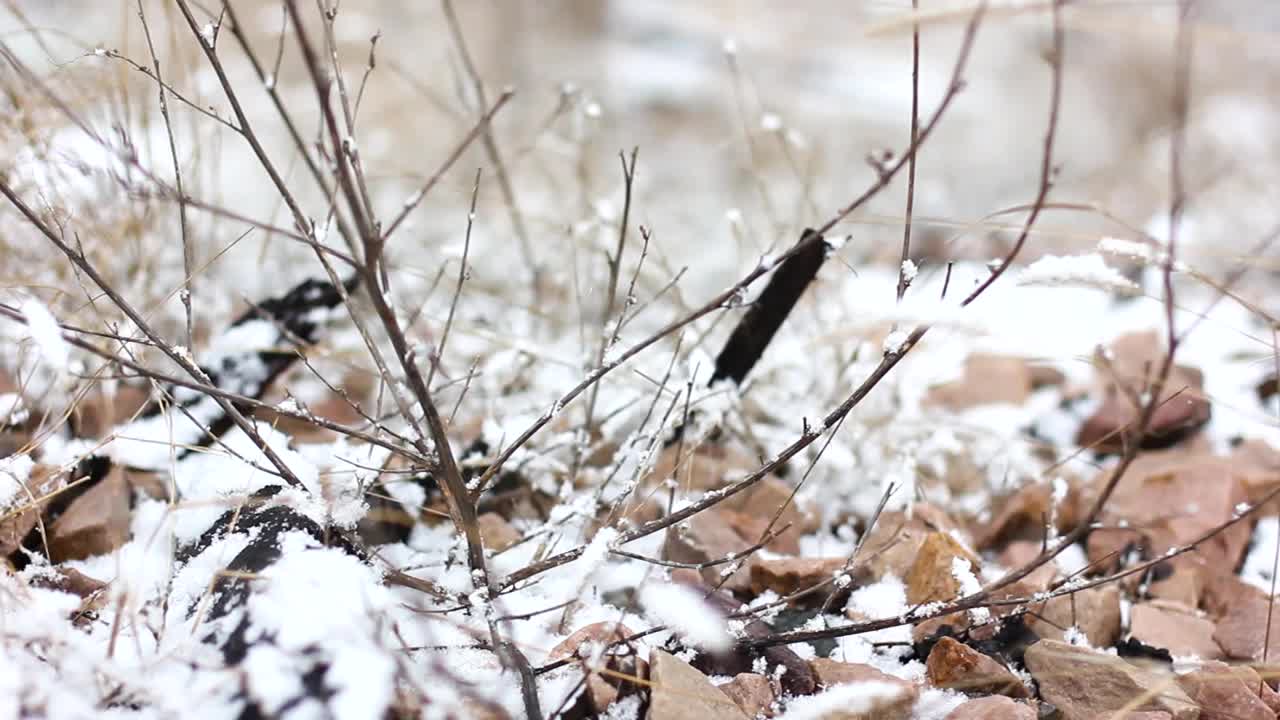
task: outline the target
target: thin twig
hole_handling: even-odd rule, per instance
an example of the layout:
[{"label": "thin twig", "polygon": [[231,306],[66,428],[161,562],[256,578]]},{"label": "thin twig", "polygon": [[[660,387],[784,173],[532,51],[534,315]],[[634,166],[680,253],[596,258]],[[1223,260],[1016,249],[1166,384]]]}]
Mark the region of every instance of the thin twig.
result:
[{"label": "thin twig", "polygon": [[[365,207],[357,187],[360,170],[351,157],[344,158],[339,126],[329,100],[332,78],[328,76],[304,25],[295,0],[285,0],[315,92],[335,160],[338,187],[359,234],[364,255],[359,271],[364,281],[364,287],[388,339],[427,428],[427,434],[423,433],[412,411],[401,401],[402,416],[419,434],[418,448],[425,453],[429,451],[425,441],[429,438],[438,457],[435,476],[444,494],[451,519],[466,544],[467,560],[474,586],[492,602],[500,592],[488,569],[475,504],[468,490],[452,449],[445,426],[423,375],[418,367],[414,348],[410,347],[399,320],[386,297],[387,289],[380,283],[386,239],[373,215],[373,208]],[[503,666],[515,670],[520,676],[526,714],[531,720],[541,720],[541,712],[532,672],[527,660],[516,646],[502,638],[497,622],[491,616],[488,623],[494,650]],[[384,371],[384,379],[393,387],[393,395],[399,399],[396,380]]]},{"label": "thin twig", "polygon": [[495,116],[514,95],[514,90],[504,90],[487,112],[481,117],[447,157],[444,162],[423,185],[404,202],[399,212],[387,226],[382,236],[384,243],[400,227],[408,215],[412,213],[469,146],[489,125]]},{"label": "thin twig", "polygon": [[[910,251],[915,189],[916,169],[918,152],[911,155],[908,166],[906,205],[901,257],[899,266],[897,290],[897,300],[901,303],[910,282],[907,276],[907,265],[910,260]],[[917,141],[919,118],[918,108],[919,94],[920,29],[918,23],[913,25],[912,36],[911,110],[910,141],[913,146]],[[919,11],[919,0],[912,0],[913,14]]]},{"label": "thin twig", "polygon": [[[513,229],[519,243],[524,260],[531,274],[530,281],[534,299],[540,298],[541,272],[515,193],[508,170],[499,149],[490,123],[482,117],[481,126],[483,145],[495,172],[508,212]],[[478,105],[475,112],[479,113],[488,105],[484,84],[470,54],[461,25],[454,10],[452,0],[442,0],[442,7],[452,37],[475,94]],[[503,95],[509,94],[511,90],[504,90]]]},{"label": "thin twig", "polygon": [[475,219],[482,171],[477,168],[464,236],[463,252],[460,263],[457,281],[439,343],[433,352],[426,382],[430,386],[439,367],[446,348],[462,289],[469,272],[468,263],[472,231]]},{"label": "thin twig", "polygon": [[181,242],[183,253],[183,266],[186,279],[185,286],[180,292],[181,301],[184,307],[186,328],[186,346],[190,348],[194,347],[192,304],[192,296],[194,288],[193,260],[182,174],[167,99],[166,87],[163,81],[161,68],[145,13],[142,0],[138,0],[136,7],[153,65],[155,79],[158,87],[159,105],[167,137],[171,160],[175,176]]},{"label": "thin twig", "polygon": [[[948,88],[938,107],[913,144],[898,162],[888,167],[867,190],[841,209],[820,228],[770,262],[762,262],[736,283],[686,315],[668,324],[596,369],[558,399],[555,406],[563,408],[607,374],[662,339],[720,308],[727,307],[756,280],[769,272],[793,255],[810,250],[814,244],[824,242],[822,236],[849,214],[868,201],[887,185],[906,162],[928,138],[955,97],[963,87],[962,76],[972,49],[976,33],[986,8],[984,1],[978,7],[967,26]],[[482,491],[510,457],[534,435],[549,423],[553,415],[548,411],[538,418],[509,445],[477,482]],[[802,439],[787,458],[812,442],[813,438]],[[874,384],[889,368],[882,367],[873,372]],[[859,401],[865,393],[854,392]],[[897,362],[896,358],[888,362],[890,367]]]},{"label": "thin twig", "polygon": [[[632,201],[637,154],[639,148],[633,148],[631,155],[631,162],[629,167],[626,155],[620,152],[619,157],[621,161],[624,184],[624,204],[614,252],[610,255],[606,250],[606,259],[609,271],[608,288],[601,320],[600,334],[595,363],[596,367],[602,366],[607,352],[613,341],[613,337],[607,329],[614,314],[623,253],[625,251]],[[584,428],[588,443],[595,428],[595,410],[600,387],[598,382],[592,388],[587,400]],[[573,469],[570,474],[571,481],[576,478],[582,456],[581,450],[575,454]],[[614,329],[620,326],[622,320],[620,316]]]},{"label": "thin twig", "polygon": [[[0,191],[27,219],[36,228],[82,272],[91,279],[155,346],[190,376],[200,382],[210,384],[207,376],[184,354],[179,352],[159,335],[133,307],[97,270],[84,256],[69,246],[19,197],[6,180],[0,178]],[[299,488],[304,487],[300,480],[259,434],[253,424],[229,401],[221,396],[211,395],[217,405],[232,421],[259,449],[287,483]]]}]

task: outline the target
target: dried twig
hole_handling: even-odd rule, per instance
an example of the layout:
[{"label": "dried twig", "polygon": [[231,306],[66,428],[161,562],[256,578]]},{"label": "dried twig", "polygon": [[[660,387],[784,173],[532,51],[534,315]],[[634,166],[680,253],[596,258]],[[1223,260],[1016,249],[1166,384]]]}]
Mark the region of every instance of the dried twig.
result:
[{"label": "dried twig", "polygon": [[[0,191],[20,212],[39,231],[82,272],[93,281],[154,345],[185,372],[199,382],[208,384],[208,377],[184,354],[179,352],[156,332],[127,300],[117,292],[114,288],[81,253],[67,245],[55,231],[19,197],[6,180],[0,178]],[[247,437],[258,447],[284,480],[295,487],[302,487],[302,483],[260,435],[252,423],[229,401],[222,396],[211,395],[218,406]]]},{"label": "dried twig", "polygon": [[[947,90],[934,113],[921,131],[916,141],[904,154],[900,160],[884,169],[870,187],[841,209],[804,240],[768,263],[760,263],[740,280],[685,316],[673,321],[595,370],[559,398],[555,404],[555,408],[563,408],[607,374],[656,343],[718,309],[732,306],[734,299],[756,280],[774,269],[790,257],[810,250],[812,246],[824,242],[821,238],[842,220],[873,197],[889,183],[906,162],[929,137],[963,86],[962,77],[972,49],[975,36],[986,8],[985,2],[978,6],[967,26]],[[532,437],[550,422],[554,414],[547,412],[538,418],[507,447],[480,479],[479,486],[482,490],[502,468],[506,461]],[[802,438],[799,445],[787,458],[813,441]],[[883,376],[877,368],[872,385]],[[908,351],[914,341],[903,345]],[[860,393],[858,401],[866,394]]]},{"label": "dried twig", "polygon": [[[674,525],[752,486],[775,471],[833,427],[871,392],[928,330],[927,326],[915,330],[897,353],[886,354],[879,364],[843,402],[824,417],[820,426],[811,428],[761,467],[739,480],[675,512],[620,534],[615,544],[621,545]],[[728,302],[753,281],[774,267],[775,264],[759,266],[739,282],[687,316],[670,324],[621,354],[617,359],[598,369],[562,397],[557,406],[563,406],[608,372],[656,342]],[[967,27],[948,91],[928,123],[906,155],[912,155],[929,134],[962,86],[961,77],[985,9],[985,4],[979,6]],[[875,182],[872,187],[841,210],[819,230],[781,256],[778,263],[821,242],[821,235],[878,192],[905,163],[900,160]],[[586,548],[581,546],[530,565],[506,577],[502,583],[505,588],[577,559]],[[509,456],[551,419],[549,412],[537,420],[492,464],[481,479],[481,485],[494,475]]]},{"label": "dried twig", "polygon": [[[500,152],[490,123],[482,118],[480,124],[483,143],[486,153],[494,167],[500,189],[503,195],[513,229],[530,275],[531,289],[535,300],[540,296],[541,270],[518,203],[508,170]],[[488,104],[484,83],[473,61],[451,0],[442,0],[442,7],[452,37],[478,102],[477,114]],[[504,90],[503,95],[509,95],[512,90]]]},{"label": "dried twig", "polygon": [[[437,458],[436,477],[443,491],[453,524],[466,541],[467,560],[475,587],[491,601],[498,596],[498,587],[488,571],[475,505],[458,466],[444,425],[425,378],[416,364],[416,352],[409,344],[399,320],[387,299],[383,270],[384,253],[387,239],[358,189],[363,173],[352,155],[343,152],[344,145],[338,123],[329,100],[332,78],[327,75],[304,25],[295,0],[285,1],[314,88],[335,161],[338,187],[360,238],[363,252],[363,263],[358,270],[385,335],[391,344],[426,428],[424,433],[414,413],[399,396],[396,379],[384,373],[384,380],[388,382],[400,404],[403,419],[419,434],[418,448],[425,453],[429,451],[426,440],[430,439]],[[497,623],[490,617],[488,621],[494,649],[505,667],[515,670],[521,677],[526,713],[531,720],[542,717],[536,689],[528,662],[516,646],[502,639]]]},{"label": "dried twig", "polygon": [[458,276],[454,292],[451,299],[449,309],[439,342],[432,353],[431,362],[426,382],[430,386],[439,367],[445,350],[454,319],[457,307],[465,281],[469,274],[468,265],[472,231],[476,215],[476,210],[480,186],[481,170],[477,168],[466,225],[462,255],[460,261]]},{"label": "dried twig", "polygon": [[[912,155],[909,160],[905,214],[901,257],[898,271],[897,298],[899,302],[903,299],[909,283],[907,268],[910,261],[910,250],[915,191],[917,154]],[[918,110],[919,92],[920,28],[917,21],[912,29],[911,113],[910,130],[911,144],[915,144],[919,130],[919,115]],[[920,0],[912,0],[912,13],[918,13]]]}]

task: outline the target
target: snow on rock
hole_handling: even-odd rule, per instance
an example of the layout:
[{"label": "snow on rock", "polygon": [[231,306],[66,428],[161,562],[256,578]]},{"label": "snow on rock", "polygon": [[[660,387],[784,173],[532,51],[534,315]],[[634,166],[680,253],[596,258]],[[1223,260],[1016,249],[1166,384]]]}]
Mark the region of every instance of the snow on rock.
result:
[{"label": "snow on rock", "polygon": [[245,659],[252,696],[262,699],[261,706],[268,712],[276,712],[281,705],[305,693],[300,685],[308,671],[299,672],[299,658],[321,670],[326,691],[334,694],[325,701],[336,716],[346,718],[379,718],[392,701],[397,670],[395,644],[387,620],[392,598],[373,569],[345,552],[327,548],[308,548],[283,554],[282,559],[260,573],[255,583],[263,588],[251,595],[246,608],[253,619],[246,633],[247,639],[264,638],[270,641],[253,645]]},{"label": "snow on rock", "polygon": [[880,681],[870,680],[861,682],[838,685],[817,695],[794,699],[779,720],[818,720],[840,715],[866,714],[870,717],[901,700],[906,693],[901,685]]}]

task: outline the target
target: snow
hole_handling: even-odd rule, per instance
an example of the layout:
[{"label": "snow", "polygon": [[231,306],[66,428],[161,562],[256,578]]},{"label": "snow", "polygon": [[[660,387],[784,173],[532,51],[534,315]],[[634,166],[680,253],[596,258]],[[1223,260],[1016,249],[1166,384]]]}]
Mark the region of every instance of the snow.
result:
[{"label": "snow", "polygon": [[[852,592],[846,604],[846,613],[874,620],[901,616],[911,608],[907,601],[905,584],[893,575],[887,575],[878,582],[860,587]],[[864,634],[860,638],[873,642],[890,642],[910,639],[910,629],[899,627]]]},{"label": "snow", "polygon": [[906,283],[910,283],[915,280],[919,272],[916,264],[912,260],[908,259],[901,262],[901,274]]},{"label": "snow", "polygon": [[1065,257],[1047,255],[1034,262],[1019,274],[1018,283],[1022,285],[1042,285],[1049,286],[1072,285],[1082,285],[1126,293],[1135,293],[1139,291],[1138,285],[1105,264],[1101,257],[1095,254]]},{"label": "snow", "polygon": [[23,488],[35,466],[34,461],[26,453],[0,458],[0,508],[11,507],[26,500]]},{"label": "snow", "polygon": [[962,704],[971,699],[967,696],[954,690],[947,690],[928,687],[922,689],[919,697],[913,709],[913,717],[917,720],[945,720],[949,713]]},{"label": "snow", "polygon": [[892,330],[885,338],[882,345],[884,354],[889,355],[896,355],[902,352],[905,345],[909,338],[909,334],[903,330]]},{"label": "snow", "polygon": [[1063,641],[1073,646],[1086,647],[1092,647],[1087,636],[1078,626],[1073,625],[1063,630]]},{"label": "snow", "polygon": [[1067,547],[1055,557],[1055,561],[1061,573],[1066,576],[1073,576],[1091,565],[1083,546],[1078,543]]},{"label": "snow", "polygon": [[786,712],[779,716],[779,720],[820,720],[841,714],[871,713],[901,698],[907,692],[905,687],[884,681],[865,681],[856,683],[837,685],[819,694],[793,699],[788,705]]},{"label": "snow", "polygon": [[24,404],[22,397],[16,393],[0,393],[0,424],[11,424],[16,425],[24,423],[30,415]]},{"label": "snow", "polygon": [[1255,525],[1252,540],[1240,573],[1243,580],[1269,593],[1277,592],[1276,560],[1280,538],[1280,517],[1268,516],[1259,519]]},{"label": "snow", "polygon": [[253,618],[250,636],[271,637],[271,643],[253,646],[259,657],[251,658],[252,694],[275,701],[298,689],[291,686],[299,676],[294,666],[300,657],[315,657],[329,664],[323,677],[337,695],[329,701],[336,716],[346,718],[379,718],[392,699],[397,668],[393,659],[394,645],[384,618],[393,601],[388,590],[381,585],[376,571],[342,551],[324,548],[309,548],[283,554],[282,559],[260,574],[263,591],[250,595],[249,610]]},{"label": "snow", "polygon": [[[458,534],[430,511],[402,541],[358,559],[302,533],[289,535],[280,561],[253,575],[251,600],[230,617],[196,622],[187,614],[261,531],[229,532],[189,559],[180,553],[227,511],[247,511],[249,495],[282,483],[239,429],[196,448],[221,412],[210,399],[178,389],[177,407],[115,429],[100,451],[131,467],[151,469],[181,493],[172,503],[136,497],[129,543],[109,554],[70,564],[110,585],[124,619],[115,625],[109,611],[80,629],[66,621],[79,599],[23,585],[36,570],[0,581],[0,716],[40,709],[52,718],[111,715],[236,717],[251,696],[269,713],[285,710],[321,660],[334,698],[291,705],[287,716],[384,717],[393,698],[427,688],[425,715],[465,717],[467,690],[518,717],[518,687],[487,650],[486,617],[529,617],[499,624],[535,665],[567,634],[589,622],[622,622],[637,632],[662,623],[700,650],[731,640],[729,628],[696,592],[665,580],[661,567],[611,553],[621,531],[648,519],[631,503],[652,490],[642,483],[689,402],[686,448],[711,446],[711,433],[749,458],[727,463],[736,478],[828,414],[889,352],[902,360],[841,425],[789,464],[809,475],[797,499],[812,503],[822,527],[800,539],[801,557],[845,557],[887,485],[897,486],[890,510],[924,501],[983,520],[993,496],[1048,479],[1056,512],[1074,475],[1095,471],[1089,458],[1070,458],[1047,478],[1044,449],[1068,456],[1088,403],[1066,402],[1063,388],[1042,388],[1023,406],[947,412],[922,402],[932,384],[954,378],[973,351],[1029,356],[1066,374],[1068,389],[1088,385],[1092,348],[1124,332],[1162,327],[1162,307],[1106,263],[1115,257],[1157,272],[1163,246],[1097,236],[1086,217],[1062,244],[1047,219],[1029,251],[1066,253],[1013,268],[972,308],[957,303],[989,270],[965,259],[993,251],[971,237],[898,265],[901,193],[884,193],[832,241],[828,264],[742,388],[704,386],[734,313],[715,313],[689,326],[682,345],[661,341],[601,383],[591,435],[578,428],[585,403],[551,404],[579,381],[599,339],[600,241],[610,253],[621,205],[609,137],[657,127],[661,143],[643,142],[635,216],[658,231],[634,293],[639,310],[608,360],[794,242],[793,207],[806,217],[840,207],[871,172],[858,161],[868,148],[901,147],[910,98],[904,89],[901,33],[882,46],[842,37],[833,51],[789,63],[782,52],[793,27],[714,17],[690,4],[690,23],[629,3],[611,10],[591,42],[627,37],[565,88],[566,112],[545,126],[518,119],[500,125],[512,148],[511,176],[548,284],[539,304],[527,303],[501,201],[486,191],[475,217],[464,214],[470,177],[445,176],[440,190],[422,195],[420,156],[441,156],[453,133],[393,134],[377,105],[400,95],[374,85],[361,108],[362,154],[373,175],[371,209],[420,205],[391,250],[392,301],[415,347],[434,348],[450,293],[431,284],[436,268],[455,268],[464,218],[475,222],[472,267],[436,383],[456,441],[488,440],[490,458],[541,416],[554,420],[508,462],[545,506],[511,520],[525,542],[488,558],[497,579],[564,550],[585,547],[582,557],[492,599],[477,595]],[[129,127],[130,137],[104,149],[73,128],[12,152],[20,189],[74,231],[131,294],[179,286],[182,277],[170,210],[120,192],[146,187],[120,162],[120,152],[167,158],[164,133]],[[958,226],[1026,194],[1026,159],[1042,140],[1039,105],[1033,123],[1022,112],[1026,77],[1002,81],[1023,43],[999,43],[983,61],[1002,70],[993,84],[976,62],[973,81],[922,156],[917,192],[918,221]],[[354,531],[370,509],[364,491],[380,476],[388,494],[413,508],[434,502],[401,460],[356,441],[306,445],[261,422],[257,429],[302,481],[257,507],[287,507],[339,536]],[[1221,302],[1186,340],[1179,361],[1202,368],[1216,408],[1205,438],[1220,450],[1234,437],[1280,436],[1253,391],[1269,351],[1264,325],[1232,302]],[[1142,153],[1168,157],[1162,140],[1130,147],[1134,136],[1098,102],[1063,118],[1064,185],[1141,227],[1149,209],[1082,181],[1125,157],[1127,193],[1141,195],[1151,169]],[[316,267],[308,249],[257,237],[218,256],[210,244],[228,229],[199,226],[199,258],[212,260],[196,285],[197,329],[222,327],[242,300]],[[223,376],[230,390],[257,394],[270,369],[256,353],[288,347],[271,322],[250,321],[178,353]],[[227,146],[222,180],[197,165],[206,135],[184,125],[177,142],[195,187],[248,217],[280,217],[247,152]],[[1197,188],[1196,204],[1179,230],[1183,250],[1234,256],[1247,233],[1232,223],[1267,206],[1248,193],[1230,207]],[[31,454],[0,460],[0,498],[20,498],[19,482],[37,465],[66,466],[98,445],[53,431]],[[1253,147],[1271,122],[1264,103],[1213,103],[1205,117],[1219,117],[1204,141]],[[870,644],[910,640],[908,627],[837,640],[839,657],[915,678],[921,665],[900,662],[902,649]],[[19,347],[61,372],[72,358],[46,305],[28,336],[13,327],[0,351],[16,367]],[[846,610],[866,618],[898,618],[910,610],[901,579],[855,584]],[[331,378],[368,373],[359,338],[345,327],[310,357]],[[23,372],[22,391],[0,393],[0,416],[42,418],[51,381]],[[1269,590],[1278,523],[1262,517],[1244,568],[1247,580]],[[256,644],[234,669],[203,636],[215,625],[224,636],[239,617],[250,617]],[[284,410],[318,409],[315,379],[297,371],[264,400]],[[885,688],[867,684],[792,703],[788,717],[819,713],[822,702],[866,704]],[[478,602],[476,609],[383,582],[388,566]],[[137,204],[148,213],[133,247],[116,254],[104,229],[135,225],[123,208]],[[1181,276],[1179,327],[1210,306],[1214,296]],[[336,29],[363,47],[379,18],[351,8]],[[916,718],[942,718],[962,697],[926,689],[915,709]],[[552,672],[538,679],[545,708],[565,696],[581,674]],[[932,56],[922,69],[921,94],[928,106],[944,91],[948,76]],[[166,337],[183,338],[180,311],[146,303]],[[100,317],[60,297],[54,308],[66,322],[97,327]],[[741,118],[731,106],[725,54],[748,87]],[[216,102],[216,78],[204,70],[188,79],[197,97]],[[663,557],[664,532],[625,545],[642,556]],[[255,15],[254,31],[276,35],[282,20],[278,6]],[[271,75],[264,86],[314,102],[314,92]],[[704,112],[716,113],[710,131],[691,140],[681,134]],[[1057,561],[1068,573],[1085,567],[1083,548],[1071,547]],[[768,152],[748,153],[741,137],[770,131]],[[951,573],[969,593],[979,580],[963,561]],[[609,717],[635,716],[639,698],[612,705]],[[677,508],[703,493],[672,482]],[[585,440],[605,457],[580,464],[574,456]],[[904,356],[910,330],[925,325],[930,335]],[[800,142],[806,137],[828,160],[815,166]],[[640,656],[672,636],[664,633],[636,644]],[[1154,236],[1167,236],[1158,211],[1145,224]],[[391,407],[382,394],[365,409],[382,416]],[[904,301],[894,302],[899,275],[912,284]],[[596,529],[616,501],[619,523]],[[219,29],[211,22],[199,34],[211,46]],[[1230,133],[1238,116],[1256,133]],[[395,118],[421,116],[396,101]],[[1266,189],[1275,183],[1249,174],[1247,182]],[[954,254],[949,295],[941,286]],[[122,704],[106,709],[104,687]],[[654,297],[686,265],[690,272]],[[639,251],[628,246],[624,272]],[[770,155],[788,160],[779,174]]]},{"label": "snow", "polygon": [[733,641],[726,628],[725,619],[711,607],[707,603],[698,592],[684,585],[663,580],[648,582],[640,588],[640,602],[645,611],[659,623],[673,628],[679,636],[702,649],[717,652],[728,650]]},{"label": "snow", "polygon": [[[964,597],[973,595],[981,591],[982,585],[974,573],[972,563],[967,559],[960,557],[952,557],[951,572],[959,586],[959,596]],[[983,622],[990,619],[990,610],[986,608],[976,608],[970,611],[970,615],[975,622]]]},{"label": "snow", "polygon": [[29,337],[34,340],[44,361],[54,368],[65,371],[70,367],[70,346],[62,336],[60,324],[44,304],[32,297],[21,303],[20,310],[26,320]]},{"label": "snow", "polygon": [[1104,237],[1098,243],[1097,247],[1100,252],[1119,257],[1151,263],[1158,257],[1157,250],[1150,245],[1134,241],[1111,237]]}]

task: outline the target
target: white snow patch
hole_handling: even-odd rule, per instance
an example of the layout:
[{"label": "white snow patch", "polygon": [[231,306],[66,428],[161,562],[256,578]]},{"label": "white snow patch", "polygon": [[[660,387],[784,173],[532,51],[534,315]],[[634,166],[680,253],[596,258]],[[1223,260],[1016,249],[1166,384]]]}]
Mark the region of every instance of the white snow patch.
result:
[{"label": "white snow patch", "polygon": [[62,371],[68,368],[70,361],[70,347],[62,336],[61,329],[55,317],[44,304],[33,298],[28,298],[20,305],[20,310],[26,320],[28,336],[34,341],[39,349],[42,359],[53,368]]},{"label": "white snow patch", "polygon": [[914,281],[918,274],[918,267],[912,260],[908,259],[901,262],[901,274],[906,283],[910,283]]},{"label": "white snow patch", "polygon": [[1255,526],[1250,548],[1241,570],[1241,579],[1269,593],[1276,589],[1275,570],[1277,547],[1280,542],[1280,517],[1268,516],[1258,520]]},{"label": "white snow patch", "polygon": [[728,650],[732,644],[732,639],[727,631],[725,619],[709,605],[697,591],[679,583],[663,581],[647,583],[640,588],[639,600],[646,612],[663,624],[671,627],[682,637],[702,649],[716,652]]},{"label": "white snow patch", "polygon": [[902,352],[909,338],[908,333],[899,329],[891,332],[885,337],[882,347],[884,354],[889,355],[896,355]]},{"label": "white snow patch", "polygon": [[1135,293],[1141,291],[1138,285],[1107,265],[1098,254],[1088,254],[1077,256],[1062,256],[1046,255],[1034,262],[1021,273],[1018,280],[1018,285],[1073,286],[1077,285],[1129,293]]},{"label": "white snow patch", "polygon": [[826,718],[858,713],[871,713],[899,699],[906,692],[906,688],[890,682],[876,680],[834,686],[820,694],[792,699],[786,711],[778,720],[820,720]]}]

